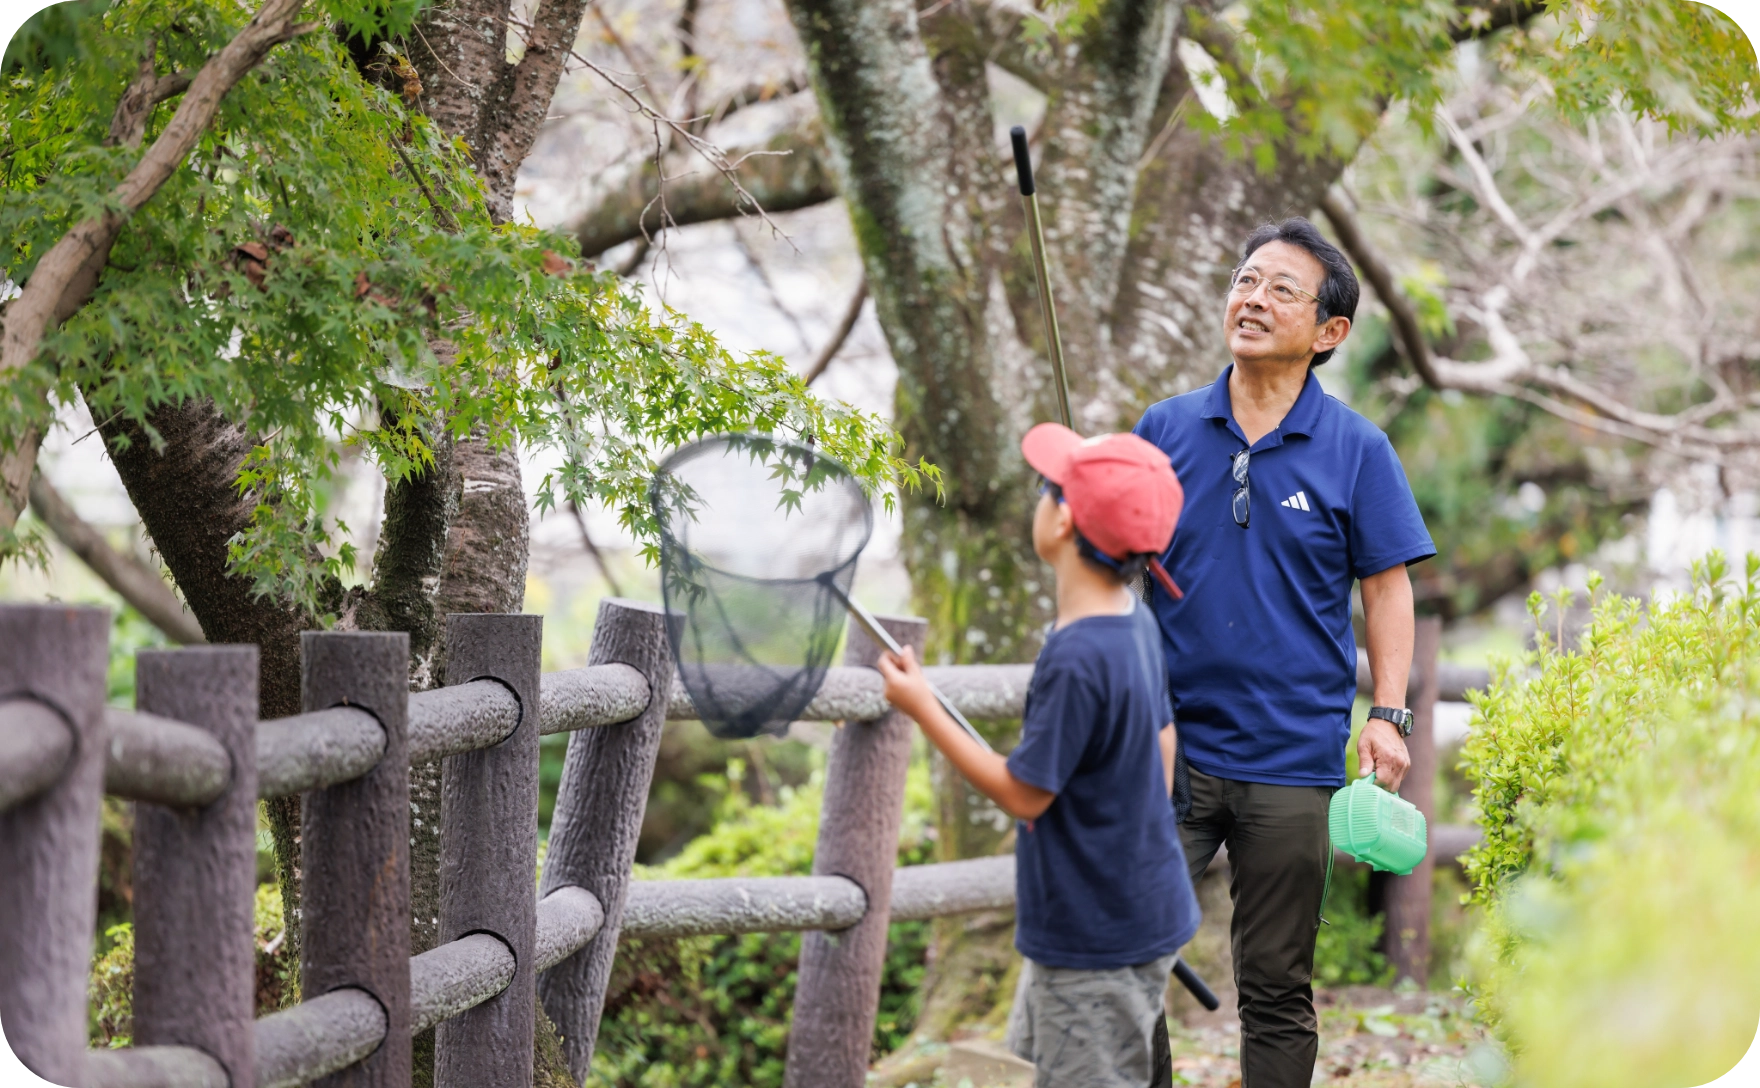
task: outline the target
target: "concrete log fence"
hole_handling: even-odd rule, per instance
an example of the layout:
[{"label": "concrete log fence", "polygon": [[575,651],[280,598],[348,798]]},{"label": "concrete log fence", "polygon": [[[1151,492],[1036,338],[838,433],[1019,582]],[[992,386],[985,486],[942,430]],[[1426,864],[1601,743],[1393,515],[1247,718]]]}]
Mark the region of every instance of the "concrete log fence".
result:
[{"label": "concrete log fence", "polygon": [[[404,635],[309,633],[302,639],[302,715],[256,722],[256,649],[211,645],[140,655],[136,710],[104,709],[108,614],[99,609],[0,605],[0,905],[0,1028],[25,1065],[56,1083],[121,1088],[230,1088],[408,1084],[411,1036],[435,1027],[438,1084],[529,1085],[534,994],[558,1023],[576,1077],[588,1071],[617,938],[806,931],[787,1077],[793,1085],[861,1084],[870,1044],[887,923],[1013,907],[1013,859],[1008,856],[892,870],[910,726],[888,713],[867,638],[852,632],[847,666],[832,669],[803,718],[849,722],[834,738],[814,876],[632,882],[629,874],[662,722],[696,715],[676,680],[661,612],[649,604],[604,601],[588,667],[541,675],[539,616],[450,616],[453,687],[408,694]],[[104,792],[141,802],[137,815],[135,1048],[88,1052],[85,1047],[100,798]],[[303,794],[304,902],[302,1004],[252,1020],[251,919],[257,798]],[[407,764],[443,758],[441,945],[409,957]],[[932,680],[971,718],[1006,719],[1021,714],[1031,665],[929,668]],[[572,734],[542,882],[534,893],[539,734]],[[1414,708],[1486,683],[1485,673],[1441,667],[1424,655],[1414,670]],[[1472,846],[1474,829],[1434,827],[1433,853],[1444,862]],[[1397,955],[1422,949],[1417,894],[1411,890]],[[922,621],[889,620],[900,641],[921,642]]]}]

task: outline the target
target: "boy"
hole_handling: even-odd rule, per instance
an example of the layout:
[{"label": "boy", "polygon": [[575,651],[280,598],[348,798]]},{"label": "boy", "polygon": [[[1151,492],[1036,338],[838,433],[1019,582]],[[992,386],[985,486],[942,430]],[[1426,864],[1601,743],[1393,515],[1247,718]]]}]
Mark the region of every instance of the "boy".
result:
[{"label": "boy", "polygon": [[881,660],[888,701],[916,720],[928,738],[969,781],[1017,820],[1017,948],[1025,958],[1008,1029],[1008,1047],[1035,1066],[1037,1088],[1144,1088],[1155,1066],[1154,1037],[1174,956],[1198,928],[1199,914],[1168,795],[1176,740],[1159,636],[1153,617],[1128,586],[1147,567],[1172,595],[1180,592],[1156,559],[1168,546],[1184,499],[1166,455],[1134,435],[1113,434],[1085,440],[1058,424],[1040,424],[1021,443],[1025,458],[1047,481],[1033,521],[1034,550],[1056,573],[1057,620],[1037,660],[1018,744],[1006,759],[969,739],[937,704],[910,651]]}]

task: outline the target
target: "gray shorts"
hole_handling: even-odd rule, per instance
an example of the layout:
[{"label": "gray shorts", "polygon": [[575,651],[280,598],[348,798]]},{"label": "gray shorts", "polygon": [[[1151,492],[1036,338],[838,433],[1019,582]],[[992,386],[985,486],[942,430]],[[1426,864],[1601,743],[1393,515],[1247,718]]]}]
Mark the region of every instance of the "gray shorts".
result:
[{"label": "gray shorts", "polygon": [[1006,1045],[1013,1053],[1035,1065],[1035,1088],[1144,1088],[1149,1084],[1154,1057],[1154,1026],[1164,1014],[1164,997],[1175,955],[1171,954],[1152,962],[1131,967],[1103,970],[1052,968],[1024,959],[1006,1034]]}]

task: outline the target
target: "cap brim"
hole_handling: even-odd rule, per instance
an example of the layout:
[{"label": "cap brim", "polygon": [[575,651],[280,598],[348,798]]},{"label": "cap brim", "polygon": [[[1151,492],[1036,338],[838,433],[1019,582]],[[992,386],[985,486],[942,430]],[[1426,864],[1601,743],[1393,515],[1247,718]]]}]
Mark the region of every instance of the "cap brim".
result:
[{"label": "cap brim", "polygon": [[1082,443],[1081,435],[1060,424],[1047,422],[1034,426],[1024,437],[1021,444],[1023,456],[1031,467],[1048,480],[1061,485],[1072,454]]}]

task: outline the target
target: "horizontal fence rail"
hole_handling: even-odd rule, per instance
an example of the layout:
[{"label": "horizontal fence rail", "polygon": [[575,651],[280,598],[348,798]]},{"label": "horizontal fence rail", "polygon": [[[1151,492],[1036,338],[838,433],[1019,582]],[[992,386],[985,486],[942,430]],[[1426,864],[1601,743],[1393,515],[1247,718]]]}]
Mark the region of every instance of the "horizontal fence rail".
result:
[{"label": "horizontal fence rail", "polygon": [[49,706],[34,699],[20,698],[0,702],[0,811],[6,811],[45,790],[59,779],[75,749],[75,734],[63,717]]},{"label": "horizontal fence rail", "polygon": [[[195,806],[210,802],[224,791],[230,766],[220,745],[205,733],[171,719],[111,708],[104,713],[111,740],[106,756],[105,789],[116,796],[176,806]],[[370,713],[339,707],[258,723],[259,794],[265,798],[286,796],[351,780],[375,766],[384,749],[384,732]],[[511,733],[519,714],[518,703],[505,687],[490,680],[412,694],[409,699],[409,745],[412,764],[492,746]],[[620,724],[645,710],[648,688],[638,671],[626,665],[603,665],[543,674],[539,732],[553,734]],[[54,713],[29,700],[13,700],[0,710],[0,812],[51,781],[71,749],[70,733]],[[927,666],[924,674],[970,719],[995,720],[1021,716],[1032,665]],[[800,716],[803,721],[874,720],[886,713],[882,680],[873,668],[830,667],[819,693]],[[1452,701],[1489,684],[1488,669],[1443,664],[1439,668],[1439,698]],[[688,693],[674,681],[666,713],[670,720],[696,720]],[[1370,688],[1366,654],[1359,652],[1359,689]]]},{"label": "horizontal fence rail", "polygon": [[[632,885],[623,925],[625,936],[654,938],[848,928],[863,917],[867,905],[860,887],[843,877],[792,877],[638,881]],[[371,1052],[385,1037],[385,1018],[376,1001],[360,990],[338,990],[257,1021],[257,1088],[290,1088],[344,1068]],[[412,1033],[420,1032],[496,996],[513,975],[512,953],[492,935],[474,934],[411,958]],[[1014,907],[1014,857],[1000,856],[899,868],[894,875],[890,921],[920,920]],[[224,1088],[226,1081],[217,1064],[199,1050],[167,1047],[91,1052],[90,1084],[136,1088],[161,1084],[169,1088]],[[603,921],[603,910],[590,892],[568,886],[538,902],[537,967],[547,970],[583,947],[596,935]],[[1447,826],[1437,827],[1432,845],[1440,857],[1453,857],[1477,842],[1478,829]],[[1212,865],[1227,865],[1225,849]]]},{"label": "horizontal fence rail", "polygon": [[[798,877],[636,881],[632,886],[622,933],[649,938],[848,928],[863,917],[867,905],[860,887],[843,877]],[[364,991],[343,988],[258,1019],[256,1026],[257,1088],[291,1088],[348,1067],[379,1046],[387,1031],[382,1008]],[[515,960],[505,944],[489,934],[472,934],[411,958],[411,1033],[418,1033],[495,997],[512,977]],[[919,920],[1014,906],[1014,858],[1007,856],[900,868],[895,874],[891,921]],[[91,1084],[192,1088],[227,1084],[223,1073],[207,1054],[188,1048],[162,1047],[89,1052]],[[537,902],[537,968],[553,967],[593,940],[604,920],[598,900],[583,888],[564,887]]]}]

